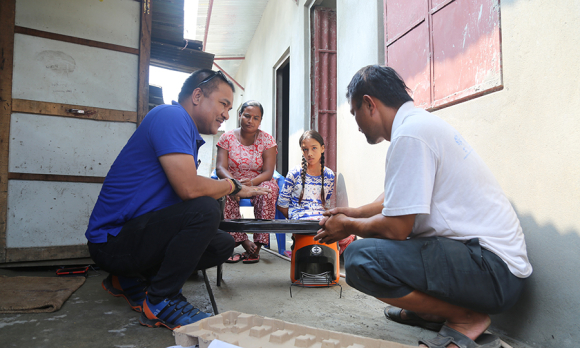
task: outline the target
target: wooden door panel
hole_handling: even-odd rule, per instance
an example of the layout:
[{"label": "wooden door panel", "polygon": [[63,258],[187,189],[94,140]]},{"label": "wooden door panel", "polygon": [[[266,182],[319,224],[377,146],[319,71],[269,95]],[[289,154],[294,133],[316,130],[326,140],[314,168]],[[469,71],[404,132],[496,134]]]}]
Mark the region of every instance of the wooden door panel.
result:
[{"label": "wooden door panel", "polygon": [[8,186],[8,203],[7,236],[6,244],[8,248],[17,248],[79,245],[86,244],[85,232],[89,217],[99,193],[102,184],[14,180],[10,180]]},{"label": "wooden door panel", "polygon": [[16,113],[12,114],[9,153],[9,171],[15,173],[26,173],[83,176],[105,176],[116,157],[136,128],[134,123],[109,122]]},{"label": "wooden door panel", "polygon": [[12,94],[13,99],[24,99],[67,104],[82,105],[109,109],[133,111],[137,111],[137,98],[138,56],[131,54],[25,35],[16,33],[14,47],[14,64]]},{"label": "wooden door panel", "polygon": [[28,28],[103,42],[134,48],[139,48],[139,26],[140,18],[139,13],[140,3],[133,0],[100,1],[88,0],[16,0],[16,6],[15,25]]},{"label": "wooden door panel", "polygon": [[[119,0],[111,1],[79,0],[1,0],[0,5],[0,44],[3,67],[0,71],[0,98],[3,106],[0,110],[0,250],[0,263],[9,262],[63,259],[88,256],[84,233],[105,175],[114,159],[147,111],[151,16],[150,1]],[[69,109],[85,109],[85,115],[69,113]]]}]

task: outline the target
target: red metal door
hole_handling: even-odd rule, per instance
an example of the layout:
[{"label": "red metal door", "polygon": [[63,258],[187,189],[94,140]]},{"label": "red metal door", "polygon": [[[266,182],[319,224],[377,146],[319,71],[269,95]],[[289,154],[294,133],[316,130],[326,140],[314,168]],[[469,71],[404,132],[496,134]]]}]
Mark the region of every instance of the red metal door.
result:
[{"label": "red metal door", "polygon": [[337,130],[336,117],[337,105],[336,101],[337,93],[336,87],[337,81],[337,50],[336,12],[332,9],[320,7],[315,7],[313,11],[312,30],[312,70],[311,122],[311,128],[317,130],[321,134],[325,141],[325,165],[336,172],[336,158],[337,154],[336,147],[336,136]]}]

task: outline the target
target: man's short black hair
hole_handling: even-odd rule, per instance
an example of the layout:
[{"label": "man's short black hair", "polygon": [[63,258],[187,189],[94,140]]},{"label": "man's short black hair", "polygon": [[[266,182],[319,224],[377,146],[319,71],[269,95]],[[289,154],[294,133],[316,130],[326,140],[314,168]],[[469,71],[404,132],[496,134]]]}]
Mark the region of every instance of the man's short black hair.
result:
[{"label": "man's short black hair", "polygon": [[[178,102],[180,103],[192,95],[193,91],[197,88],[200,87],[205,97],[208,97],[213,91],[217,89],[220,82],[226,82],[231,88],[234,93],[236,91],[232,82],[226,78],[223,74],[213,70],[207,69],[201,69],[194,72],[186,79],[178,96]],[[208,78],[212,79],[200,86],[199,85]]]},{"label": "man's short black hair", "polygon": [[347,88],[347,92],[346,96],[350,99],[352,103],[356,103],[356,109],[360,108],[362,104],[362,99],[364,95],[368,95],[377,98],[386,106],[397,109],[406,102],[413,100],[409,94],[410,90],[397,72],[393,68],[376,65],[370,65],[360,69],[353,77]]}]

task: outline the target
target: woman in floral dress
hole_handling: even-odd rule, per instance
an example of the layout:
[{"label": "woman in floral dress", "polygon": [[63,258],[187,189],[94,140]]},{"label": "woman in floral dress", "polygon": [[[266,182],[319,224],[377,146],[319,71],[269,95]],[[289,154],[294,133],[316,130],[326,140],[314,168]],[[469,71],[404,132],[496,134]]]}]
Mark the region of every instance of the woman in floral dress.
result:
[{"label": "woman in floral dress", "polygon": [[[254,208],[255,219],[275,219],[276,203],[279,189],[276,181],[273,177],[276,162],[277,146],[275,139],[269,134],[259,129],[263,115],[263,107],[258,101],[247,101],[239,109],[240,127],[225,133],[221,136],[217,144],[216,174],[220,178],[234,178],[240,181],[243,185],[265,187],[269,188],[271,192],[267,195],[253,197],[251,201]],[[235,254],[226,262],[237,262],[242,259],[244,263],[254,263],[259,261],[259,254],[261,246],[269,243],[269,233],[253,233],[253,243],[244,232],[231,232],[237,245],[242,245],[246,252],[242,255]],[[225,204],[224,219],[240,219],[239,200],[236,196],[232,197],[228,196]]]}]

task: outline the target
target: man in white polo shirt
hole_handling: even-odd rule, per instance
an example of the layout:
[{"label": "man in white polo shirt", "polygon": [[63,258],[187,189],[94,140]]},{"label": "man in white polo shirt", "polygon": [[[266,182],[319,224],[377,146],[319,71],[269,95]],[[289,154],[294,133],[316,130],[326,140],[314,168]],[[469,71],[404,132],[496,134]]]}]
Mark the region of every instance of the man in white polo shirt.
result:
[{"label": "man in white polo shirt", "polygon": [[358,208],[339,207],[329,211],[321,222],[321,229],[315,238],[324,243],[333,243],[352,233],[364,238],[351,244],[344,253],[347,284],[396,307],[384,312],[390,319],[404,324],[415,325],[440,332],[434,339],[420,341],[422,345],[430,347],[464,346],[500,347],[498,337],[483,333],[491,323],[489,315],[505,311],[517,301],[523,289],[524,281],[532,272],[520,223],[512,206],[485,163],[457,130],[436,116],[414,106],[405,83],[391,67],[366,66],[357,72],[348,86],[347,97],[359,128],[371,145],[387,140],[391,143],[387,153],[384,192],[374,202]]}]

